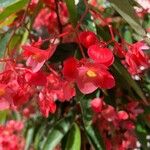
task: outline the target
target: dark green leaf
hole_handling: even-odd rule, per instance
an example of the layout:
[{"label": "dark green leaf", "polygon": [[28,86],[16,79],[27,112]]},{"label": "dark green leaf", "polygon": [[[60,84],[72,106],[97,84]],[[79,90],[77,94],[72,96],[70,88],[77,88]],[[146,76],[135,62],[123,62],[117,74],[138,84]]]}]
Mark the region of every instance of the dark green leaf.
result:
[{"label": "dark green leaf", "polygon": [[12,35],[12,32],[8,32],[1,38],[0,43],[0,58],[2,58],[3,57],[6,50],[7,44],[9,41]]},{"label": "dark green leaf", "polygon": [[69,15],[70,19],[70,20],[73,26],[75,27],[77,24],[78,19],[77,15],[77,11],[75,3],[75,0],[65,0],[69,13],[70,17]]},{"label": "dark green leaf", "polygon": [[139,123],[141,122],[139,122],[136,127],[136,133],[138,137],[138,139],[141,144],[142,149],[144,150],[148,150],[146,137],[148,133],[147,132],[144,128],[144,126]]},{"label": "dark green leaf", "polygon": [[[34,139],[34,148],[35,148],[35,150],[39,150],[40,148],[39,148],[41,144],[42,138],[44,137],[44,132],[45,132],[45,125],[42,124],[41,126],[37,132],[35,136],[35,139]],[[45,123],[46,124],[46,123]]]},{"label": "dark green leaf", "polygon": [[105,146],[102,138],[101,137],[100,133],[101,132],[97,131],[96,126],[95,128],[92,124],[92,116],[93,118],[92,112],[90,107],[90,103],[91,99],[94,99],[92,98],[96,97],[97,93],[95,93],[95,96],[93,93],[93,97],[88,96],[84,96],[84,97],[80,99],[81,108],[82,112],[83,121],[85,130],[88,138],[90,142],[93,146],[95,150],[105,150]]},{"label": "dark green leaf", "polygon": [[92,125],[91,126],[87,126],[85,129],[88,136],[89,140],[93,146],[94,146],[95,150],[105,150],[105,146],[103,142],[103,140],[98,130]]},{"label": "dark green leaf", "polygon": [[[82,25],[83,29],[86,28],[84,29],[89,30],[95,32],[96,32],[96,27],[92,18],[92,15],[89,13],[87,13],[84,17],[82,21]],[[79,0],[79,4],[78,2],[77,7],[78,17],[81,18],[81,16],[85,13],[86,9],[86,7],[83,0]],[[83,26],[84,24],[85,26],[86,27]]]},{"label": "dark green leaf", "polygon": [[67,144],[65,150],[80,150],[81,146],[81,137],[80,130],[77,124],[75,123],[74,123],[70,130],[67,141]]},{"label": "dark green leaf", "polygon": [[62,119],[59,121],[58,122],[49,133],[47,137],[47,139],[44,145],[44,146],[43,150],[52,150],[57,146],[68,131],[69,130],[72,123],[72,121],[73,117],[69,116],[71,117],[67,117],[63,119]]},{"label": "dark green leaf", "polygon": [[146,37],[146,33],[145,31],[142,27],[139,21],[138,17],[137,17],[133,7],[132,6],[129,1],[130,0],[109,0],[116,11],[126,20],[135,31],[135,32],[144,37],[145,35]]}]

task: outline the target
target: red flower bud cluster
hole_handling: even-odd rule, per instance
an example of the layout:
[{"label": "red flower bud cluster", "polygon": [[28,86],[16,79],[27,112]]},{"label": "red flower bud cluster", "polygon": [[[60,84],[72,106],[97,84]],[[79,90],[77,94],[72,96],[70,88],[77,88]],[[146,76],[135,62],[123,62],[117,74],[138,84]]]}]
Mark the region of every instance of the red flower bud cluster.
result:
[{"label": "red flower bud cluster", "polygon": [[98,127],[99,131],[103,138],[105,143],[106,147],[107,150],[126,150],[135,148],[136,146],[137,139],[134,131],[135,127],[134,121],[136,121],[136,116],[144,111],[138,106],[138,102],[133,102],[129,103],[126,105],[124,105],[124,109],[118,110],[112,106],[105,103],[103,99],[104,98],[96,98],[91,101],[91,107],[94,113],[93,123]]}]

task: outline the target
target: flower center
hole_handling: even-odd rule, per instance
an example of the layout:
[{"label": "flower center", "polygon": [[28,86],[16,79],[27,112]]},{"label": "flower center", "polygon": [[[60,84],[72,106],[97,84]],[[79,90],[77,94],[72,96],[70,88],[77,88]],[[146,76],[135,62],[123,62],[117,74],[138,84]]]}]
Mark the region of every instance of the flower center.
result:
[{"label": "flower center", "polygon": [[90,70],[89,69],[86,73],[88,77],[96,77],[97,75],[94,71]]},{"label": "flower center", "polygon": [[4,88],[0,88],[0,96],[3,96],[5,93],[5,89]]},{"label": "flower center", "polygon": [[34,54],[33,56],[32,54],[32,59],[37,60],[39,59],[40,55],[38,54]]}]

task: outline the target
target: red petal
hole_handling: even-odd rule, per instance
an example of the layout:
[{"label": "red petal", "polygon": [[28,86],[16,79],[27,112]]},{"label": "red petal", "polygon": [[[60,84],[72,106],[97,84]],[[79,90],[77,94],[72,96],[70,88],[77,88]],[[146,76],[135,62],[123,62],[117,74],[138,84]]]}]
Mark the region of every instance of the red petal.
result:
[{"label": "red petal", "polygon": [[81,32],[79,36],[80,43],[85,47],[87,48],[92,45],[98,43],[98,39],[96,35],[94,35],[96,34],[90,31],[83,31],[85,32]]},{"label": "red petal", "polygon": [[66,78],[70,80],[74,80],[76,78],[77,74],[77,64],[78,62],[76,61],[78,60],[73,57],[70,57],[72,58],[67,58],[69,59],[65,60],[63,64],[64,64],[63,73],[63,74]]},{"label": "red petal", "polygon": [[97,113],[101,112],[103,104],[103,100],[100,98],[96,98],[92,100],[90,104],[93,111]]},{"label": "red petal", "polygon": [[88,53],[89,57],[95,61],[96,63],[105,64],[103,65],[108,66],[112,65],[113,61],[114,61],[114,57],[112,51],[107,48],[103,48],[98,45],[100,44],[96,44],[91,46],[88,48]]}]

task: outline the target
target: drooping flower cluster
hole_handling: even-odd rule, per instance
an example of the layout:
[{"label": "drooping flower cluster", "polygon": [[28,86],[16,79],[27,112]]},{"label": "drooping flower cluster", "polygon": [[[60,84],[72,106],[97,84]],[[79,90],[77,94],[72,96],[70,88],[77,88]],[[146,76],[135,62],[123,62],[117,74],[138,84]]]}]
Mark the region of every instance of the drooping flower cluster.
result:
[{"label": "drooping flower cluster", "polygon": [[139,42],[137,42],[128,46],[128,48],[126,51],[125,48],[119,43],[115,42],[114,51],[115,54],[121,58],[123,63],[130,73],[132,75],[134,75],[139,74],[143,72],[143,70],[150,68],[150,63],[148,55],[145,54],[145,51],[150,48],[149,47],[141,41]]},{"label": "drooping flower cluster", "polygon": [[22,135],[21,136],[21,132],[23,128],[23,123],[19,121],[10,120],[10,121],[5,124],[7,125],[0,125],[0,150],[20,150],[24,149],[25,143],[25,141]]},{"label": "drooping flower cluster", "polygon": [[126,150],[135,148],[137,140],[135,132],[135,126],[134,122],[136,119],[137,115],[143,112],[143,110],[138,106],[138,102],[131,102],[124,106],[124,110],[122,109],[120,110],[116,110],[113,106],[109,105],[104,102],[103,98],[96,98],[91,101],[91,107],[94,113],[93,123],[97,126],[104,140],[106,147],[107,150]]}]

